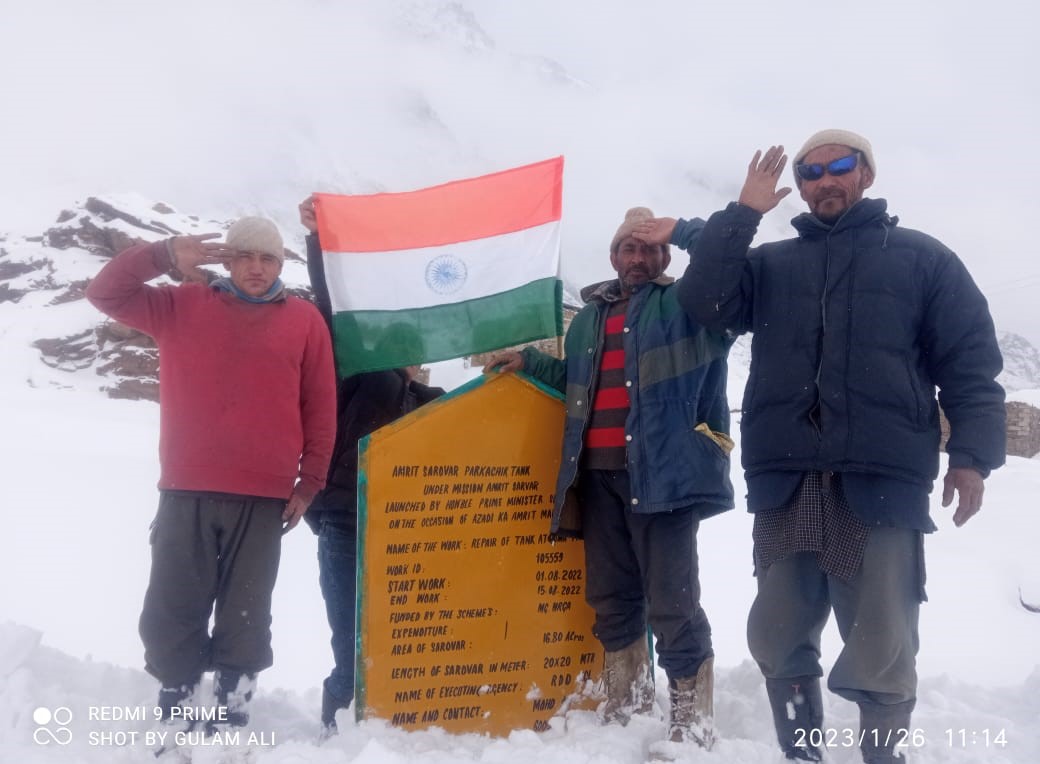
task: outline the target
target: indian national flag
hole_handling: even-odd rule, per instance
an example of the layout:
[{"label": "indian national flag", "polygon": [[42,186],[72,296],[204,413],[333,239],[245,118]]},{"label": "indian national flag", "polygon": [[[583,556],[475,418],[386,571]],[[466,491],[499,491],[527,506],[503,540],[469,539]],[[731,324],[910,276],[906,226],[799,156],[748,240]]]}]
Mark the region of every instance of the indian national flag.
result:
[{"label": "indian national flag", "polygon": [[315,202],[327,284],[333,309],[333,336],[340,376],[459,357],[562,334],[561,283],[558,279],[563,157],[543,162],[411,192],[354,196],[315,194]]}]

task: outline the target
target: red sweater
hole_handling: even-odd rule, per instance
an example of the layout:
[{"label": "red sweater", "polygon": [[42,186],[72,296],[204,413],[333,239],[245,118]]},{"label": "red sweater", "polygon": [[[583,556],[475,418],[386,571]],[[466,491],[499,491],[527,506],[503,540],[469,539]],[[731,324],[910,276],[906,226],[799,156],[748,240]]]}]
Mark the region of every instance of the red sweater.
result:
[{"label": "red sweater", "polygon": [[325,324],[315,306],[294,296],[277,303],[254,304],[199,284],[150,287],[145,282],[161,274],[167,258],[164,242],[133,246],[109,262],[89,285],[85,295],[100,311],[155,338],[160,351],[160,488],[217,492],[288,499],[298,478],[297,494],[309,500],[323,487],[334,442],[336,415],[335,379],[330,338]]},{"label": "red sweater", "polygon": [[589,417],[585,438],[586,449],[583,455],[583,468],[588,469],[619,470],[627,468],[626,450],[627,443],[625,427],[631,405],[625,377],[624,331],[629,300],[627,298],[610,304],[605,322],[602,350],[596,381],[596,391]]}]

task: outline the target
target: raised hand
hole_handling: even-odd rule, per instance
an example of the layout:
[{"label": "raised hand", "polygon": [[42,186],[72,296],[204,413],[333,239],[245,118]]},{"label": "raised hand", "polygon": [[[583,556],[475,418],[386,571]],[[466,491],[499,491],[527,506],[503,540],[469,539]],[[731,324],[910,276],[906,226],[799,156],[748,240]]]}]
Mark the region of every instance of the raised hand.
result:
[{"label": "raised hand", "polygon": [[748,169],[747,177],[738,200],[742,204],[764,214],[777,206],[781,200],[791,192],[791,187],[775,188],[780,176],[787,163],[787,157],[783,145],[770,147],[763,156],[761,150],[756,151]]},{"label": "raised hand", "polygon": [[173,264],[186,280],[206,283],[207,279],[205,273],[199,269],[200,265],[223,263],[235,252],[225,244],[210,242],[211,239],[220,238],[221,234],[207,234],[177,236],[170,240],[170,248]]},{"label": "raised hand", "polygon": [[314,203],[314,196],[310,195],[298,205],[301,223],[310,233],[317,233],[318,227]]}]

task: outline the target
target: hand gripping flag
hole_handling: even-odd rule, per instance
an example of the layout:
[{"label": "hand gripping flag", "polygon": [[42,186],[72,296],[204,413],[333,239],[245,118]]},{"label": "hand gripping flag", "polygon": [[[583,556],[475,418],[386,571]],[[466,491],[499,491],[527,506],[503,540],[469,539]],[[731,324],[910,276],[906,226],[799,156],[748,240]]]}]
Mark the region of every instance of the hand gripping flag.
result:
[{"label": "hand gripping flag", "polygon": [[562,285],[558,276],[559,264],[563,157],[411,192],[352,196],[319,193],[314,196],[326,278],[333,312],[333,338],[340,376],[454,358],[562,334]]}]

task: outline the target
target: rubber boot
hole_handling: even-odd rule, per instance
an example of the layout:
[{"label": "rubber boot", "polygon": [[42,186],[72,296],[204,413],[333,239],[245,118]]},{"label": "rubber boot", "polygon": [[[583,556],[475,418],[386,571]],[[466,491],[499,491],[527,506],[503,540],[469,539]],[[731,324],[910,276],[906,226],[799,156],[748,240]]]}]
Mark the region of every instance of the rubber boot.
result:
[{"label": "rubber boot", "polygon": [[815,743],[822,741],[822,730],[823,716],[821,683],[819,677],[798,677],[789,679],[766,679],[765,681],[778,741],[784,756],[789,760],[818,762],[823,760],[822,751]]},{"label": "rubber boot", "polygon": [[651,710],[654,698],[654,685],[649,656],[648,641],[645,635],[621,650],[605,652],[604,661],[604,679],[607,695],[607,699],[603,711],[603,719],[605,723],[614,723],[627,724],[633,713],[645,714]]},{"label": "rubber boot", "polygon": [[194,682],[176,686],[164,686],[160,688],[156,706],[160,709],[159,730],[161,732],[160,739],[164,741],[151,750],[156,758],[176,747],[175,739],[178,733],[189,732],[195,728],[197,722],[191,718],[184,718],[187,714],[178,714],[175,718],[174,713],[174,707],[187,707],[191,705],[196,697],[199,680]]},{"label": "rubber boot", "polygon": [[256,688],[256,674],[233,671],[217,670],[214,675],[214,692],[218,706],[226,709],[225,717],[212,724],[207,725],[207,731],[212,732],[222,726],[231,727],[243,727],[248,723],[249,719],[248,705]]},{"label": "rubber boot", "polygon": [[709,657],[701,664],[696,675],[690,677],[670,680],[669,686],[671,703],[670,714],[669,741],[676,743],[693,742],[707,750],[711,750],[715,741],[713,703],[713,657]]},{"label": "rubber boot", "polygon": [[907,761],[904,752],[894,751],[897,744],[905,742],[909,734],[912,713],[916,700],[889,705],[867,702],[860,702],[861,751],[865,764],[897,764]]},{"label": "rubber boot", "polygon": [[157,705],[161,714],[160,718],[165,721],[171,719],[174,706],[187,706],[195,695],[198,685],[198,679],[193,683],[160,688],[158,696]]}]

